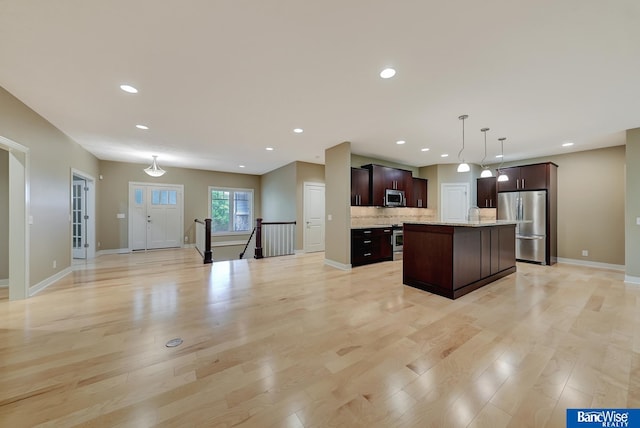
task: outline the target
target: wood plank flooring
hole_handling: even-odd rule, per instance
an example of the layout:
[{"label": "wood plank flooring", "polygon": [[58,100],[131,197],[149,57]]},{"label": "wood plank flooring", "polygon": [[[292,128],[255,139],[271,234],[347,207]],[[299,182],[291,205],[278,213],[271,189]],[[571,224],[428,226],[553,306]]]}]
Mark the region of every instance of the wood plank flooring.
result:
[{"label": "wood plank flooring", "polygon": [[[27,301],[0,301],[0,427],[150,427],[494,427],[564,427],[566,407],[640,407],[640,287],[624,284],[621,272],[563,265],[545,267],[518,263],[518,272],[454,301],[402,285],[402,261],[360,267],[346,273],[323,265],[323,253],[258,260],[241,260],[203,265],[194,249],[102,256]],[[165,348],[166,341],[180,336],[185,342],[177,348]]]}]

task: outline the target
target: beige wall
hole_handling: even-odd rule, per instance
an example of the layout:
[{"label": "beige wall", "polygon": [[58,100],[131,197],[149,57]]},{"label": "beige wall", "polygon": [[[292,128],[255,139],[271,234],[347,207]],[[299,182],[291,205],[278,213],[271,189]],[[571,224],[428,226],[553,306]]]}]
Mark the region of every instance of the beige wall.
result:
[{"label": "beige wall", "polygon": [[[100,196],[97,205],[97,210],[102,216],[98,224],[97,238],[101,245],[99,249],[104,250],[128,248],[128,190],[129,182],[136,182],[184,185],[184,230],[190,244],[195,242],[195,232],[194,219],[201,219],[210,217],[208,206],[208,186],[254,189],[254,217],[261,216],[261,205],[260,176],[254,175],[229,173],[181,168],[163,167],[167,172],[164,176],[157,178],[150,177],[142,171],[147,165],[107,161],[100,161],[100,173],[104,179],[98,181],[99,192]],[[239,235],[215,237],[212,241],[236,241],[247,240],[249,235]],[[126,219],[117,219],[118,212],[126,215]],[[241,247],[228,250],[239,254]]]},{"label": "beige wall", "polygon": [[[558,165],[558,257],[619,265],[625,265],[625,145],[600,149],[577,152],[507,163],[503,166],[523,165],[542,162],[552,162]],[[589,250],[589,257],[580,256],[583,249]],[[627,188],[627,199],[634,193]]]},{"label": "beige wall", "polygon": [[640,281],[640,226],[635,222],[640,216],[640,127],[632,130],[628,130],[626,134],[626,181],[625,185],[626,189],[626,210],[625,215],[626,243],[625,247],[626,275],[634,278],[634,282]]},{"label": "beige wall", "polygon": [[0,149],[0,280],[4,280],[8,279],[9,273],[9,191],[8,156],[8,152],[4,150]]},{"label": "beige wall", "polygon": [[362,165],[373,164],[381,165],[390,167],[412,171],[413,177],[419,177],[419,168],[384,160],[355,154],[351,154],[351,166],[357,168],[361,167]]},{"label": "beige wall", "polygon": [[296,199],[297,203],[296,212],[297,219],[296,230],[296,250],[304,250],[304,229],[305,225],[304,218],[304,182],[321,183],[325,183],[325,169],[324,165],[302,162],[296,162]]},{"label": "beige wall", "polygon": [[262,215],[265,221],[296,221],[296,161],[265,174],[260,177],[262,197]]},{"label": "beige wall", "polygon": [[[29,187],[30,215],[33,219],[33,223],[30,227],[29,258],[29,286],[34,285],[69,267],[71,262],[71,240],[70,209],[71,169],[74,168],[97,177],[98,171],[98,160],[63,133],[5,90],[0,87],[0,135],[29,148]],[[52,267],[55,260],[57,268]]]},{"label": "beige wall", "polygon": [[[325,259],[330,263],[345,267],[349,266],[351,261],[350,224],[350,195],[351,161],[350,143],[346,142],[330,148],[325,151],[326,214],[327,218],[325,240]],[[328,216],[332,216],[332,220],[328,220]]]}]

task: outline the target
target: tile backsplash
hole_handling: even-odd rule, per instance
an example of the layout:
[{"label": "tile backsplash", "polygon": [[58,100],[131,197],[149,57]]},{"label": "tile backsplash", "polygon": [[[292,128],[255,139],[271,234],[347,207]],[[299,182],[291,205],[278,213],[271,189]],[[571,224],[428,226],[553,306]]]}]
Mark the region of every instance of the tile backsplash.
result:
[{"label": "tile backsplash", "polygon": [[[405,208],[365,207],[351,206],[351,226],[355,227],[382,224],[401,224],[405,222],[420,222],[439,221],[438,214],[436,209],[414,208]],[[491,208],[489,209],[480,209],[480,220],[496,220],[496,209]]]},{"label": "tile backsplash", "polygon": [[432,209],[418,208],[407,208],[361,207],[351,206],[351,226],[354,227],[381,224],[399,224],[406,222],[433,221],[437,220],[437,215],[436,210]]}]

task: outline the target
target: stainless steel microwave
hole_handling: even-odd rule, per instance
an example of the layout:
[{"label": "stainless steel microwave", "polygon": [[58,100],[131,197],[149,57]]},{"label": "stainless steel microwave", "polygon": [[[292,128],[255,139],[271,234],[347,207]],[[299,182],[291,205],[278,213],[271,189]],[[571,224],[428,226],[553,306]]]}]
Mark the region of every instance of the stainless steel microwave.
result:
[{"label": "stainless steel microwave", "polygon": [[387,189],[385,191],[385,196],[384,205],[388,207],[402,207],[406,206],[405,192],[403,190]]}]

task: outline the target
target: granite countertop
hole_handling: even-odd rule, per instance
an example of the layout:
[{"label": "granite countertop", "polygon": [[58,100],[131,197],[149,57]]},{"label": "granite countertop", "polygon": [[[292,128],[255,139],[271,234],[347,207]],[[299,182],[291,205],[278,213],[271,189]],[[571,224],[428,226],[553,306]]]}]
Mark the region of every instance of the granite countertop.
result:
[{"label": "granite countertop", "polygon": [[480,220],[478,221],[470,221],[448,222],[435,221],[421,222],[407,222],[404,224],[429,225],[449,226],[468,227],[483,227],[490,226],[509,225],[513,225],[526,222],[528,221],[518,221],[496,220]]}]

